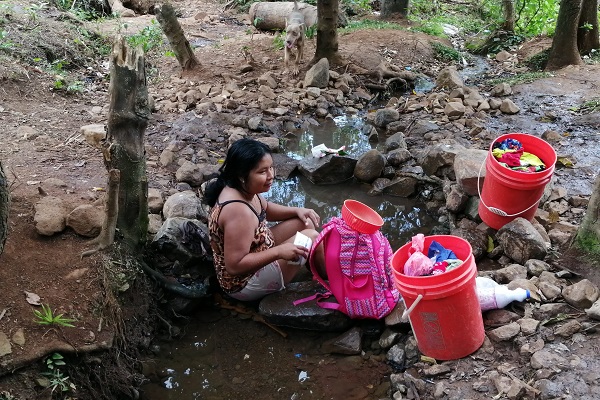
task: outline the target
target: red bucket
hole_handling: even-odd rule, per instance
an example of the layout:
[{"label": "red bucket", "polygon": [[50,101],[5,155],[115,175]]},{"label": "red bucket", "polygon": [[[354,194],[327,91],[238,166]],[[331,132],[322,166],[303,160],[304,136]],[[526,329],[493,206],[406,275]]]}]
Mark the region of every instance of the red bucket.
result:
[{"label": "red bucket", "polygon": [[[491,144],[486,160],[486,174],[480,194],[480,203],[478,208],[479,216],[487,225],[496,230],[518,217],[532,221],[546,186],[551,180],[557,158],[556,153],[552,147],[545,141],[532,135],[520,133],[511,133],[500,136]],[[524,151],[536,155],[545,163],[546,167],[545,171],[530,173],[515,171],[505,167],[498,162],[492,153],[494,143],[503,141],[509,137],[518,140],[523,145]]]},{"label": "red bucket", "polygon": [[435,240],[447,249],[452,250],[459,259],[463,260],[463,264],[456,268],[438,275],[426,276],[408,276],[403,274],[405,264],[409,257],[408,252],[412,243],[407,243],[395,252],[391,261],[395,282],[403,298],[409,314],[409,318],[419,349],[424,355],[442,360],[452,360],[464,357],[476,351],[483,343],[485,335],[482,315],[476,289],[476,280],[477,270],[470,244],[460,237],[445,235],[425,236],[424,248],[428,249],[431,242]]}]

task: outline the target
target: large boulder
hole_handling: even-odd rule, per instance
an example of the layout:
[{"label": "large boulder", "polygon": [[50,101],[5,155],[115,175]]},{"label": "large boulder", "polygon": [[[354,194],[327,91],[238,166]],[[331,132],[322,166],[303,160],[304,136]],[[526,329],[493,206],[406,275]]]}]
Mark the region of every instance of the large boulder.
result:
[{"label": "large boulder", "polygon": [[299,169],[302,174],[314,184],[320,185],[335,184],[349,180],[353,177],[355,168],[358,160],[348,156],[328,155],[322,158],[306,157],[300,162]]}]

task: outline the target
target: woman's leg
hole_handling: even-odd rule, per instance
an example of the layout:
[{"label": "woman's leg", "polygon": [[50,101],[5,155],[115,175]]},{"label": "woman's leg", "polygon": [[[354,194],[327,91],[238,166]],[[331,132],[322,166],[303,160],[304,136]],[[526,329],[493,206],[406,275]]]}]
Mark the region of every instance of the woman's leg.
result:
[{"label": "woman's leg", "polygon": [[292,238],[292,243],[296,232],[302,231],[306,229],[315,229],[314,224],[309,220],[308,226],[305,222],[298,218],[293,218],[279,223],[270,228],[274,236],[276,245],[286,242],[288,239]]}]

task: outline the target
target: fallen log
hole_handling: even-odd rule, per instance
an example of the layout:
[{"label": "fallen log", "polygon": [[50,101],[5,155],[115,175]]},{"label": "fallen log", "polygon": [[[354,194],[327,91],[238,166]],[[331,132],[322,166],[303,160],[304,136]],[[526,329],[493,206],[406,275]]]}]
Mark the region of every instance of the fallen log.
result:
[{"label": "fallen log", "polygon": [[[254,2],[249,9],[249,15],[253,24],[257,29],[264,30],[284,30],[286,27],[286,21],[294,8],[294,2]],[[306,29],[317,25],[317,7],[306,3],[298,2],[298,9],[304,16]],[[347,25],[345,13],[340,11],[338,14],[338,27],[343,27]]]},{"label": "fallen log", "polygon": [[[286,26],[286,20],[294,8],[294,2],[254,2],[249,9],[249,15],[253,24],[257,29],[266,30],[283,30]],[[317,23],[317,7],[304,3],[298,3],[298,9],[304,16],[305,23],[307,28],[311,27]]]}]

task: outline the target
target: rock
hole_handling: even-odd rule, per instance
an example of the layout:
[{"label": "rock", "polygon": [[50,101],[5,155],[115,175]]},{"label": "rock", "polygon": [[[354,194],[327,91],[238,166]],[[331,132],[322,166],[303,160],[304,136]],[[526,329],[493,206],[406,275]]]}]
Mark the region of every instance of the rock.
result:
[{"label": "rock", "polygon": [[353,327],[353,328],[341,335],[322,344],[321,351],[328,353],[336,354],[353,355],[360,354],[362,350],[361,342],[362,340],[362,330],[358,327]]},{"label": "rock", "polygon": [[105,125],[101,124],[91,124],[80,127],[80,130],[85,139],[87,143],[94,147],[99,148],[101,147],[101,142],[105,139],[106,135]]},{"label": "rock", "polygon": [[401,333],[395,331],[388,328],[383,333],[380,338],[378,342],[380,348],[384,349],[388,349],[399,341],[401,337]]},{"label": "rock", "polygon": [[35,208],[34,222],[36,230],[39,234],[46,236],[51,236],[64,230],[66,226],[66,218],[68,213],[66,204],[62,199],[52,196],[44,196],[36,203]]},{"label": "rock", "polygon": [[421,137],[428,133],[438,131],[440,130],[440,126],[436,123],[432,121],[422,120],[417,120],[410,128],[410,136],[412,137],[416,136]]},{"label": "rock", "polygon": [[278,85],[276,81],[271,72],[266,72],[258,78],[258,84],[260,85],[264,85],[272,89],[277,89]]},{"label": "rock", "polygon": [[542,350],[535,352],[532,356],[530,361],[531,367],[535,369],[539,369],[551,366],[558,368],[568,368],[568,361],[564,358],[557,354],[547,349],[542,349]]},{"label": "rock", "polygon": [[166,219],[170,218],[179,217],[191,219],[194,219],[202,217],[206,220],[207,214],[202,207],[201,200],[196,195],[194,191],[187,191],[176,193],[168,197],[164,204],[163,211],[164,216]]},{"label": "rock", "polygon": [[564,338],[570,338],[576,333],[580,331],[582,327],[580,322],[576,320],[570,320],[565,323],[554,330],[555,335],[560,336]]},{"label": "rock", "polygon": [[313,295],[323,287],[316,281],[306,281],[304,282],[297,282],[286,285],[286,289],[282,291],[268,295],[261,300],[259,306],[259,312],[268,322],[278,326],[301,329],[307,329],[319,331],[340,331],[348,329],[352,324],[352,320],[344,314],[338,311],[322,308],[317,305],[315,301],[304,302],[297,305],[293,305],[293,301]]},{"label": "rock", "polygon": [[444,114],[451,120],[455,120],[460,118],[464,115],[465,111],[465,107],[462,103],[454,102],[451,102],[447,103],[444,109]]},{"label": "rock", "polygon": [[390,123],[399,119],[399,113],[397,110],[388,108],[377,109],[373,122],[376,127],[385,127]]},{"label": "rock", "polygon": [[385,144],[386,151],[389,152],[393,150],[400,149],[407,149],[407,145],[405,139],[405,135],[401,132],[397,132],[392,135],[386,139]]},{"label": "rock", "polygon": [[566,302],[574,307],[581,309],[590,308],[593,303],[597,301],[600,295],[600,289],[586,278],[580,281],[563,289],[562,294]]},{"label": "rock", "polygon": [[495,279],[498,283],[503,284],[509,283],[517,279],[527,279],[527,270],[524,266],[517,264],[511,264],[495,271]]},{"label": "rock", "polygon": [[402,197],[407,197],[411,196],[416,192],[417,180],[412,177],[399,177],[394,179],[384,188],[383,192],[388,195]]},{"label": "rock", "polygon": [[440,72],[436,78],[436,88],[441,89],[452,89],[464,86],[464,83],[460,77],[457,70],[455,66],[450,66],[445,68]]},{"label": "rock", "polygon": [[205,264],[206,261],[212,261],[212,250],[209,237],[208,228],[199,220],[180,217],[167,218],[151,242],[151,247],[160,252],[171,261],[177,261],[184,266],[191,266],[200,268],[203,276],[214,276],[214,266]]},{"label": "rock", "polygon": [[352,179],[357,160],[351,157],[345,156],[329,155],[321,158],[307,157],[302,160],[299,165],[299,169],[302,174],[314,184],[336,184]]},{"label": "rock", "polygon": [[424,171],[428,175],[436,175],[439,169],[445,166],[453,166],[455,157],[466,149],[463,146],[457,143],[453,144],[441,144],[428,147],[419,158],[419,162]]},{"label": "rock", "polygon": [[89,204],[87,205],[82,205],[77,207],[66,216],[66,226],[70,227],[78,234],[87,237],[97,237],[101,230],[105,216],[104,207],[97,207]]},{"label": "rock", "polygon": [[499,83],[492,88],[490,95],[495,97],[499,97],[511,95],[513,92],[511,86],[507,83]]},{"label": "rock", "polygon": [[530,259],[525,262],[525,266],[527,270],[527,274],[530,276],[540,276],[543,272],[551,270],[550,269],[550,265],[542,260]]},{"label": "rock", "polygon": [[148,207],[150,212],[156,214],[161,212],[164,204],[164,199],[163,201],[161,190],[154,188],[148,188]]},{"label": "rock", "polygon": [[527,336],[531,335],[536,332],[541,322],[537,320],[532,318],[522,318],[517,321],[517,322],[520,326],[520,330],[523,334],[523,335]]},{"label": "rock", "polygon": [[539,233],[528,220],[519,217],[500,228],[497,234],[497,238],[503,248],[506,255],[518,263],[523,264],[530,259],[544,259],[547,253],[545,242]]},{"label": "rock", "polygon": [[387,164],[393,167],[399,167],[406,162],[412,159],[412,155],[409,150],[402,148],[398,148],[387,153]]},{"label": "rock", "polygon": [[487,336],[493,341],[497,342],[510,340],[519,334],[520,330],[520,326],[517,322],[513,322],[509,324],[492,330],[487,332]]},{"label": "rock", "polygon": [[460,237],[468,241],[472,248],[472,253],[476,260],[480,259],[487,251],[488,240],[488,236],[485,232],[478,229],[471,229],[459,228],[451,231],[452,235]]},{"label": "rock", "polygon": [[465,149],[456,153],[453,164],[453,166],[457,183],[468,195],[475,196],[479,194],[478,186],[482,188],[486,173],[485,162],[488,152],[489,151],[474,149]]},{"label": "rock", "polygon": [[18,328],[13,335],[11,339],[12,342],[17,345],[22,347],[26,344],[26,340],[25,335],[23,328]]},{"label": "rock", "polygon": [[5,333],[0,331],[0,357],[7,355],[12,353],[12,347],[10,342],[6,334]]},{"label": "rock", "polygon": [[378,150],[374,149],[368,151],[359,158],[354,169],[354,177],[360,181],[371,183],[380,176],[385,166],[385,158]]},{"label": "rock", "polygon": [[303,86],[306,88],[313,86],[319,88],[327,88],[329,81],[329,63],[327,58],[322,58],[307,71],[304,79]]},{"label": "rock", "polygon": [[459,213],[463,211],[469,198],[469,196],[462,189],[459,185],[453,184],[449,188],[446,194],[446,208],[450,211],[454,213]]},{"label": "rock", "polygon": [[600,302],[598,299],[597,301],[593,303],[591,307],[589,309],[585,310],[586,314],[591,318],[596,320],[600,320]]},{"label": "rock", "polygon": [[500,106],[500,110],[502,113],[511,115],[520,112],[520,108],[513,102],[509,99],[504,99],[501,104]]},{"label": "rock", "polygon": [[406,359],[406,355],[404,347],[405,346],[401,343],[395,345],[387,352],[386,357],[389,361],[397,365],[404,365]]}]

